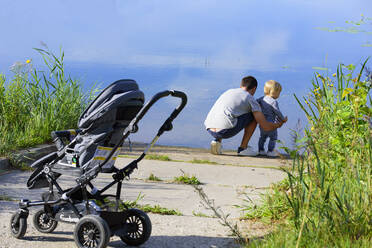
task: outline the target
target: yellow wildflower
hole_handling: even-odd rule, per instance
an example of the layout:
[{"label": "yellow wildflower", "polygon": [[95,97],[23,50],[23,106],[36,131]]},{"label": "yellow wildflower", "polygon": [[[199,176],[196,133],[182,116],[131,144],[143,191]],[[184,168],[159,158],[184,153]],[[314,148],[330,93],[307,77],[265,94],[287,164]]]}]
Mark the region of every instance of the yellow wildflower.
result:
[{"label": "yellow wildflower", "polygon": [[353,89],[351,88],[348,88],[344,89],[344,90],[342,94],[342,98],[343,98],[349,94],[349,93],[353,91]]},{"label": "yellow wildflower", "polygon": [[27,64],[31,62],[31,60],[29,59],[27,60],[26,61]]},{"label": "yellow wildflower", "polygon": [[336,77],[336,73],[335,73],[331,75],[334,77]]}]

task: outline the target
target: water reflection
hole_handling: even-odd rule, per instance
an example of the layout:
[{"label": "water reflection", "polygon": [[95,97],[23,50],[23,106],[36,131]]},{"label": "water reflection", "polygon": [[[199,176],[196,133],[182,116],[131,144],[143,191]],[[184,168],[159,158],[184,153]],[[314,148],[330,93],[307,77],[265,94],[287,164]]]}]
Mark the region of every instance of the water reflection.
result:
[{"label": "water reflection", "polygon": [[[282,111],[288,116],[289,121],[279,132],[279,138],[290,144],[289,130],[295,128],[299,118],[304,124],[304,117],[293,97],[294,92],[301,97],[310,87],[314,69],[326,67],[330,69],[328,73],[333,74],[339,62],[358,64],[371,54],[371,25],[362,23],[359,28],[366,32],[331,32],[340,27],[348,31],[357,24],[346,20],[360,21],[362,13],[372,13],[372,5],[366,0],[347,0],[311,1],[277,0],[261,1],[255,0],[217,1],[213,0],[197,1],[182,0],[178,1],[120,1],[82,1],[46,2],[41,0],[16,2],[7,0],[0,12],[0,22],[8,24],[2,26],[3,37],[0,46],[1,55],[0,62],[1,72],[6,72],[15,61],[30,57],[32,47],[37,47],[41,40],[56,52],[62,44],[65,51],[65,59],[68,72],[82,80],[87,87],[96,82],[101,83],[103,87],[120,78],[132,78],[136,80],[148,98],[157,92],[166,89],[184,90],[189,95],[189,105],[175,122],[174,130],[161,138],[159,143],[208,147],[210,138],[203,126],[203,121],[211,106],[220,94],[230,88],[239,87],[240,78],[251,74],[258,79],[259,85],[256,97],[262,96],[264,82],[272,78],[283,85],[282,95],[279,100]],[[157,105],[158,109],[146,116],[136,139],[144,141],[154,133],[161,120],[172,107],[172,100],[168,100]],[[241,135],[223,143],[225,147],[235,149],[240,140]],[[36,54],[32,59],[35,66],[42,63]],[[256,146],[258,131],[251,140],[251,145]]]}]

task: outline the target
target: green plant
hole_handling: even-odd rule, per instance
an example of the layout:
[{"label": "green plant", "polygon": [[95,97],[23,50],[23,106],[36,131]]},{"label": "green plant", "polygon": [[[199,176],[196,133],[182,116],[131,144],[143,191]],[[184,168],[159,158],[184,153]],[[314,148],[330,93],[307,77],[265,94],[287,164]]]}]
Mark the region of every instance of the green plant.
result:
[{"label": "green plant", "polygon": [[244,212],[244,216],[240,219],[245,219],[254,220],[258,219],[266,223],[275,222],[282,219],[287,216],[290,208],[288,204],[287,200],[284,193],[288,190],[289,184],[288,180],[282,180],[284,181],[271,185],[270,188],[266,192],[261,195],[261,200],[259,203],[255,202],[246,194],[244,194],[246,199],[242,200],[245,202],[241,205],[235,205],[235,207],[240,208]]},{"label": "green plant", "polygon": [[221,209],[220,207],[216,206],[214,200],[209,198],[206,194],[201,186],[197,185],[192,185],[192,186],[198,194],[202,201],[201,202],[204,206],[207,209],[212,211],[215,217],[219,219],[221,224],[226,227],[230,230],[232,236],[236,238],[238,243],[243,244],[248,242],[248,238],[244,237],[244,236],[239,229],[236,223],[232,223],[229,219],[229,214],[225,214]]},{"label": "green plant", "polygon": [[0,195],[0,201],[15,201],[15,200],[7,195]]},{"label": "green plant", "polygon": [[[317,74],[312,83],[313,87],[309,95],[301,100],[296,96],[295,97],[308,118],[309,126],[305,131],[304,138],[300,139],[304,144],[305,153],[301,154],[296,150],[291,151],[293,162],[292,167],[286,170],[288,177],[286,185],[282,190],[276,190],[277,195],[271,195],[278,201],[285,203],[279,209],[286,213],[287,221],[285,226],[262,241],[252,242],[251,247],[338,247],[368,247],[372,238],[372,213],[370,209],[372,202],[372,169],[372,140],[371,121],[372,113],[370,92],[372,85],[370,73],[363,79],[366,61],[357,73],[354,65],[340,65],[332,76]],[[274,217],[273,213],[269,213],[269,217]]]},{"label": "green plant", "polygon": [[168,161],[172,161],[167,155],[163,155],[149,154],[151,155],[147,155],[146,154],[145,159],[153,160]]},{"label": "green plant", "polygon": [[178,177],[174,177],[174,182],[179,183],[193,185],[198,185],[202,184],[194,175],[190,177],[188,174],[184,173],[183,174],[183,175]]},{"label": "green plant", "polygon": [[141,210],[145,212],[149,212],[157,214],[166,215],[176,215],[180,216],[183,214],[177,210],[170,209],[156,205],[153,206],[149,204],[140,204],[139,201],[141,201],[144,197],[143,193],[142,195],[140,192],[135,200],[120,201],[116,202],[116,200],[111,200],[107,198],[106,198],[104,202],[98,201],[95,202],[101,207],[104,208],[116,209],[116,208],[121,211],[124,211],[131,208],[136,208]]},{"label": "green plant", "polygon": [[65,74],[64,63],[64,54],[61,50],[59,57],[48,50],[36,49],[42,57],[47,71],[39,71],[33,68],[32,61],[28,60],[24,63],[15,63],[12,68],[14,74],[13,78],[7,81],[4,75],[0,75],[0,133],[2,134],[0,138],[0,154],[10,154],[10,151],[17,149],[51,141],[50,134],[52,130],[63,130],[76,127],[77,120],[82,111],[95,94],[94,87],[90,92],[85,93],[80,83]]},{"label": "green plant", "polygon": [[214,165],[219,163],[207,160],[202,160],[196,159],[194,158],[193,160],[189,161],[190,163],[203,164],[212,164]]},{"label": "green plant", "polygon": [[[318,231],[324,234],[320,236],[308,234],[302,238],[300,242],[298,247],[315,248],[331,247],[344,248],[356,247],[357,248],[369,248],[371,240],[363,238],[356,240],[351,240],[346,236],[339,236],[337,239],[331,238],[331,236],[326,228]],[[292,228],[284,224],[280,224],[275,231],[263,237],[250,239],[249,243],[248,243],[243,247],[250,248],[267,248],[280,247],[291,248],[297,246],[298,239],[298,230]]]},{"label": "green plant", "polygon": [[156,176],[152,173],[151,173],[147,179],[147,180],[154,181],[163,181],[161,179]]},{"label": "green plant", "polygon": [[148,204],[144,204],[146,205],[137,205],[139,206],[137,207],[145,212],[149,212],[157,214],[166,215],[173,215],[182,216],[183,214],[177,210],[170,209],[156,205],[152,206]]}]

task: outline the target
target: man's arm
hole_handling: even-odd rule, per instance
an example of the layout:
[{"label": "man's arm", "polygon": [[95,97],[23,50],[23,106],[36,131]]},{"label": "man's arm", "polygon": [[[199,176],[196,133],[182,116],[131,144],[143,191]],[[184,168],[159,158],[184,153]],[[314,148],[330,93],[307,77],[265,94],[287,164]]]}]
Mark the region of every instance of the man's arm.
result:
[{"label": "man's arm", "polygon": [[256,112],[253,112],[253,115],[258,124],[262,127],[264,131],[271,131],[276,129],[282,126],[283,122],[277,123],[268,122],[262,112],[258,111],[254,111]]}]

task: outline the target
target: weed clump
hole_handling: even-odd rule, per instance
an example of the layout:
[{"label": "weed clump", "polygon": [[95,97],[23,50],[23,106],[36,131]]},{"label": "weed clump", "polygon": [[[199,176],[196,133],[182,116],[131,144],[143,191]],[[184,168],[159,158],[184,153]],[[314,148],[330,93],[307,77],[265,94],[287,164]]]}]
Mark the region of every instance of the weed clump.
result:
[{"label": "weed clump", "polygon": [[140,193],[135,200],[131,201],[132,200],[122,201],[117,201],[113,199],[107,198],[103,202],[99,201],[95,202],[102,208],[106,210],[111,210],[118,211],[116,210],[124,211],[131,208],[136,208],[148,213],[153,213],[163,215],[173,215],[182,216],[183,214],[179,211],[174,209],[170,209],[163,207],[159,205],[155,205],[153,206],[149,204],[140,204],[139,201],[141,201],[144,197],[145,196]]},{"label": "weed clump", "polygon": [[[370,207],[372,203],[372,123],[371,92],[372,84],[370,71],[364,78],[366,60],[357,74],[355,65],[339,65],[337,72],[330,76],[317,73],[312,83],[313,87],[308,95],[301,100],[296,96],[298,103],[306,115],[310,126],[305,130],[304,137],[298,140],[298,149],[294,150],[285,149],[292,155],[293,163],[291,168],[285,170],[288,176],[285,184],[272,188],[269,194],[264,196],[262,205],[257,206],[246,204],[247,218],[252,218],[276,220],[285,220],[278,231],[270,235],[263,240],[251,243],[249,247],[369,247],[372,236],[372,213]],[[298,150],[306,150],[301,155]]]},{"label": "weed clump", "polygon": [[147,180],[152,181],[162,181],[159,177],[155,176],[152,172],[147,179]]},{"label": "weed clump", "polygon": [[76,127],[78,119],[82,111],[95,94],[94,89],[87,94],[85,93],[79,81],[73,79],[65,74],[64,65],[64,54],[61,50],[59,57],[48,50],[36,49],[44,59],[46,70],[42,71],[33,68],[32,61],[28,59],[25,63],[17,62],[10,68],[15,75],[10,80],[6,80],[5,76],[0,73],[0,154],[5,155],[16,149],[27,147],[51,141],[50,132],[56,130],[63,130]]},{"label": "weed clump", "polygon": [[165,155],[160,155],[152,154],[148,154],[150,155],[146,155],[145,158],[146,159],[153,160],[168,161],[172,161],[171,157],[170,159],[169,156]]},{"label": "weed clump", "polygon": [[174,182],[179,183],[191,185],[199,185],[203,184],[198,180],[200,179],[196,178],[193,174],[193,176],[189,176],[189,175],[184,173],[182,176],[176,177],[174,178]]},{"label": "weed clump", "polygon": [[190,163],[201,164],[211,164],[215,165],[219,163],[207,160],[194,159],[196,158],[192,159],[194,160],[189,161]]}]

